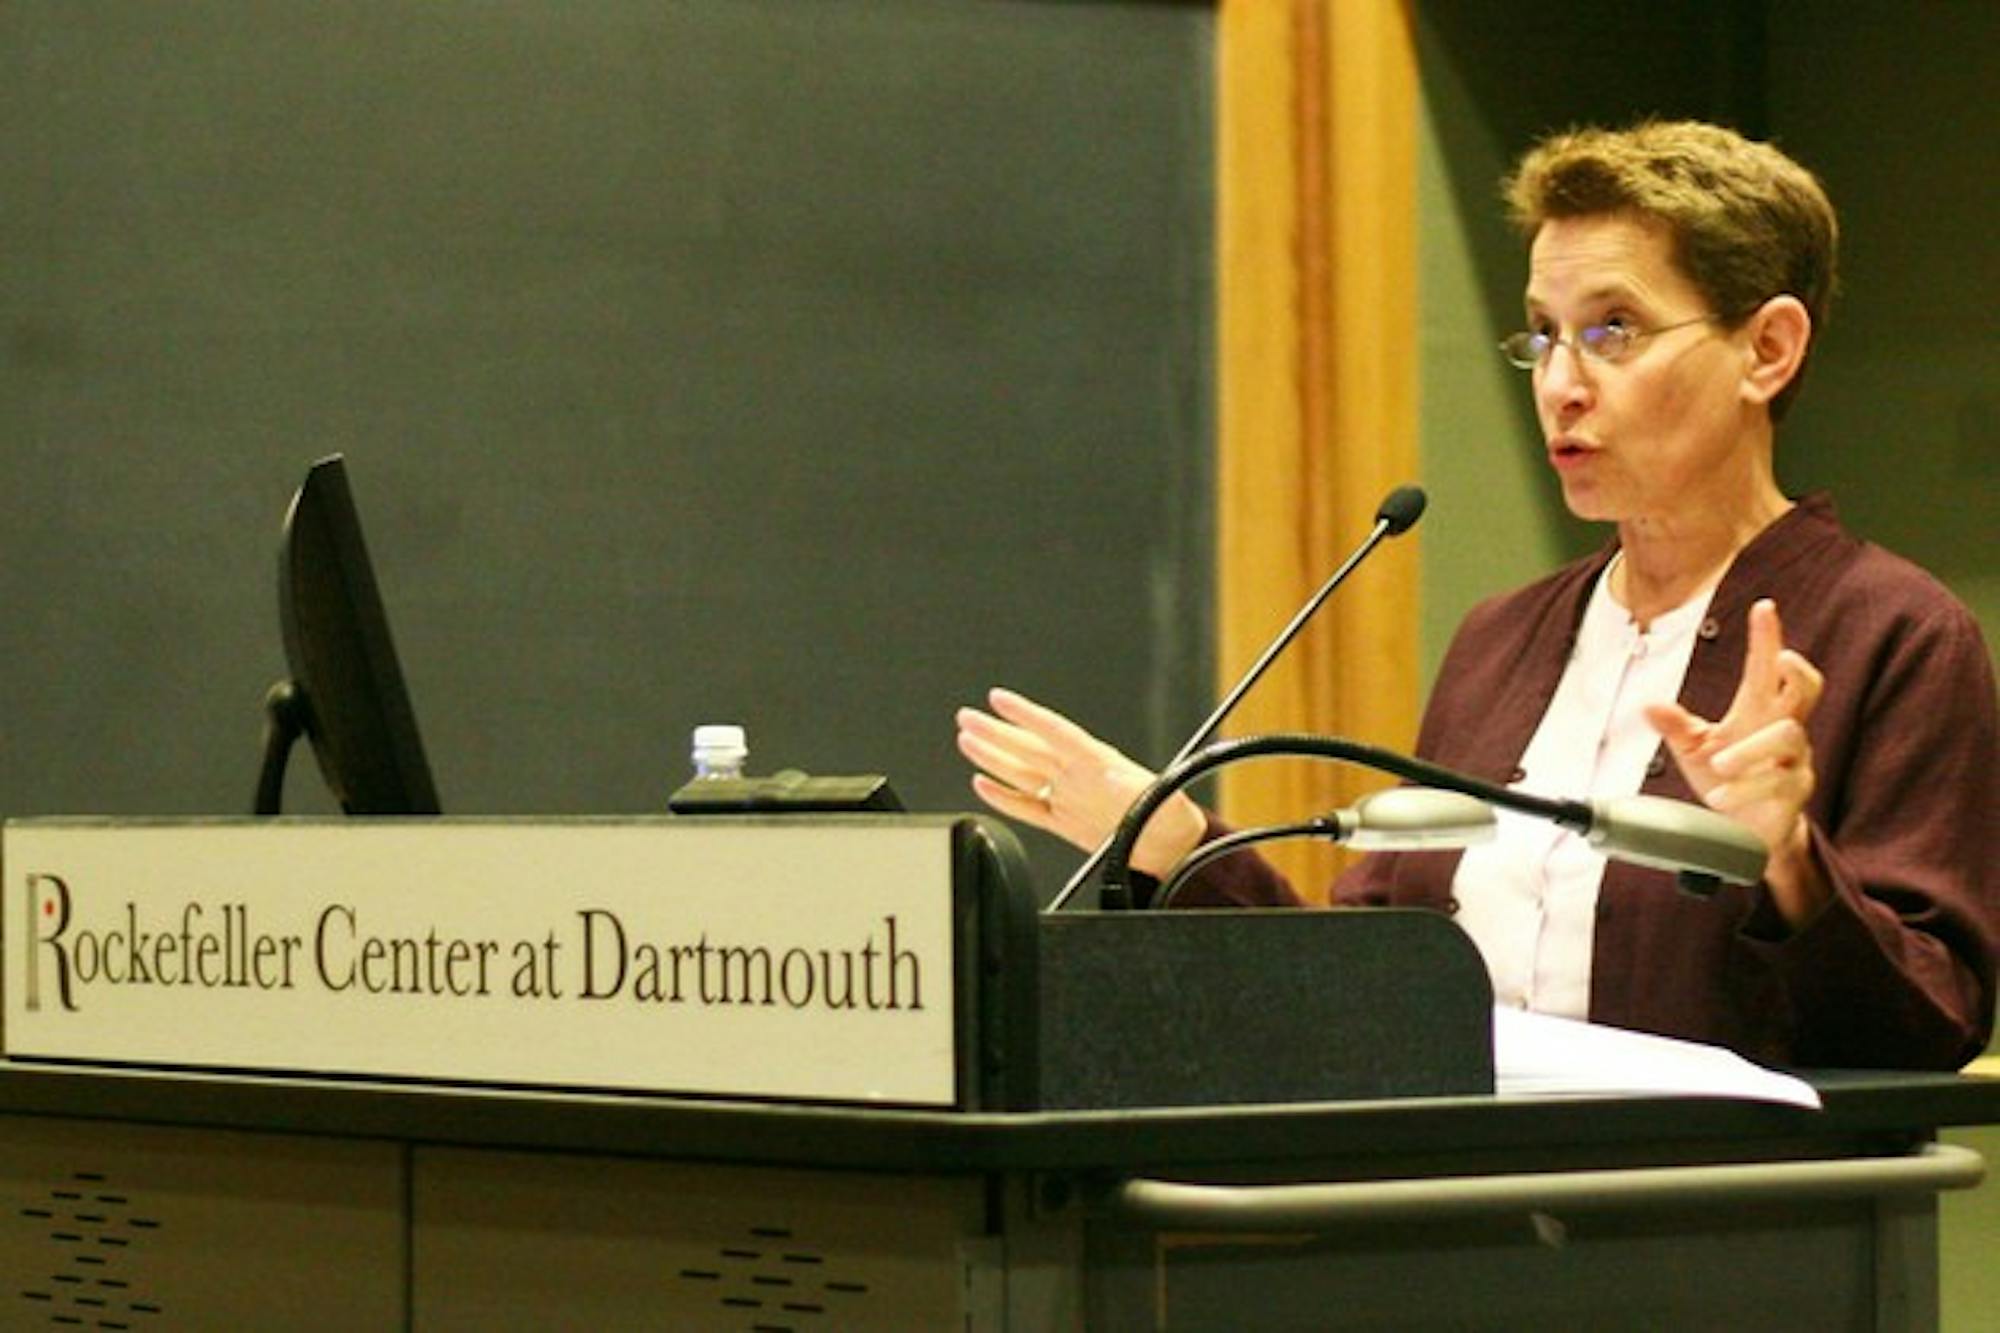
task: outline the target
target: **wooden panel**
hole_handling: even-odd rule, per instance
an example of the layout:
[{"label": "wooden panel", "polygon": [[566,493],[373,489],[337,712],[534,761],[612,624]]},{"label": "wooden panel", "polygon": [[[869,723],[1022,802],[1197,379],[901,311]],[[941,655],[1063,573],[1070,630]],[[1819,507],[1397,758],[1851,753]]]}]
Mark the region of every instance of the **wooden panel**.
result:
[{"label": "wooden panel", "polygon": [[[1381,497],[1416,471],[1416,70],[1410,15],[1398,2],[1226,0],[1221,9],[1217,119],[1219,289],[1218,678],[1226,689],[1368,528]],[[1228,728],[1233,735],[1288,729],[1330,732],[1397,746],[1413,742],[1417,715],[1418,550],[1411,535],[1386,548],[1331,602],[1252,695]],[[1220,802],[1225,817],[1242,824],[1277,822],[1347,802],[1382,780],[1325,764],[1270,761],[1225,774]],[[1337,859],[1321,847],[1279,845],[1268,853],[1308,894],[1321,894]]]}]

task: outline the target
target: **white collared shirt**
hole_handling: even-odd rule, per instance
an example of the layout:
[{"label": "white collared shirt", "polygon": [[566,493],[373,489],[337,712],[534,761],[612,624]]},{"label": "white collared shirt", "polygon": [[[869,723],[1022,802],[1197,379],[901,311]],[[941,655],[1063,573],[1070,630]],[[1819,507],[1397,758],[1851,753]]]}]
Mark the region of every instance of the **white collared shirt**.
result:
[{"label": "white collared shirt", "polygon": [[[1523,775],[1511,785],[1538,795],[1578,798],[1636,794],[1661,740],[1644,718],[1644,706],[1676,699],[1714,589],[1707,589],[1642,630],[1609,592],[1612,563],[1598,582],[1583,618],[1570,660],[1520,764]],[[1495,841],[1467,850],[1453,879],[1458,921],[1477,944],[1491,974],[1497,1003],[1580,1019],[1588,1016],[1595,917],[1605,859],[1576,834],[1544,821],[1500,811]]]}]

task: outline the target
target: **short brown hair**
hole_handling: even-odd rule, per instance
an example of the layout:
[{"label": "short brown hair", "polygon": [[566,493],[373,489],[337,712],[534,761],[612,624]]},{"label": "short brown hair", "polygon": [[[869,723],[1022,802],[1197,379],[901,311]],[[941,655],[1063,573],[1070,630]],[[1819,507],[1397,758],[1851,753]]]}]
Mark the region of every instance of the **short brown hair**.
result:
[{"label": "short brown hair", "polygon": [[[1513,221],[1529,241],[1549,220],[1625,212],[1664,224],[1671,235],[1677,264],[1728,324],[1737,325],[1770,297],[1788,293],[1804,303],[1816,332],[1823,326],[1836,286],[1837,221],[1831,204],[1816,177],[1772,145],[1749,140],[1731,130],[1706,123],[1648,121],[1627,129],[1578,128],[1551,135],[1529,149],[1502,187]],[[1806,371],[1804,365],[1770,405],[1773,419],[1779,419],[1797,393]]]}]

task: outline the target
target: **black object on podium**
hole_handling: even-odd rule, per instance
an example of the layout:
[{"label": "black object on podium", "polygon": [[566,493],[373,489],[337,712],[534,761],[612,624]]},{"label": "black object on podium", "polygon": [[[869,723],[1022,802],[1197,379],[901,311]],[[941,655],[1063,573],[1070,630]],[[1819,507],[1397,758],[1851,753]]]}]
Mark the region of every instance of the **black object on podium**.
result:
[{"label": "black object on podium", "polygon": [[1490,981],[1476,949],[1455,923],[1436,913],[1402,909],[1338,909],[1044,914],[1039,923],[1040,1106],[1050,1110],[1327,1101],[1492,1093],[1494,1086]]},{"label": "black object on podium", "polygon": [[709,778],[686,783],[669,797],[669,809],[676,814],[780,813],[789,814],[857,812],[901,812],[904,806],[884,775],[816,776],[794,769],[785,769],[765,777]]}]

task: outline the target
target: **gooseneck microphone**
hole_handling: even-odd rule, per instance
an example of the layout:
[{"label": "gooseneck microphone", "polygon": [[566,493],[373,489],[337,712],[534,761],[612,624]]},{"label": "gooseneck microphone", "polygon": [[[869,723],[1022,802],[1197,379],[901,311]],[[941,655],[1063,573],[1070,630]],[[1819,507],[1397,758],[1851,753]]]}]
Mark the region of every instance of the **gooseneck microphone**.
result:
[{"label": "gooseneck microphone", "polygon": [[1468,794],[1420,786],[1396,786],[1369,794],[1348,807],[1300,821],[1233,832],[1201,845],[1163,877],[1149,907],[1154,910],[1167,910],[1196,874],[1209,864],[1246,847],[1285,839],[1308,838],[1340,843],[1357,850],[1428,850],[1464,848],[1492,841],[1498,830],[1493,807]]},{"label": "gooseneck microphone", "polygon": [[[1211,738],[1214,731],[1337,587],[1385,538],[1405,533],[1420,519],[1428,500],[1424,491],[1415,484],[1397,487],[1379,505],[1371,532],[1307,601],[1168,762],[1167,769],[1178,767]],[[1113,841],[1109,837],[1085,860],[1045,910],[1059,912],[1104,862]]]},{"label": "gooseneck microphone", "polygon": [[[1752,885],[1762,878],[1769,853],[1760,839],[1741,823],[1702,806],[1646,794],[1586,801],[1543,797],[1482,781],[1444,767],[1378,747],[1331,736],[1279,734],[1219,742],[1169,767],[1133,802],[1110,839],[1103,858],[1105,902],[1130,902],[1130,853],[1146,821],[1169,796],[1215,767],[1263,755],[1314,757],[1351,762],[1430,787],[1466,794],[1490,805],[1549,821],[1578,833],[1608,857],[1677,873],[1684,887],[1711,890],[1717,882]],[[1328,826],[1324,835],[1339,837],[1339,830]]]}]

